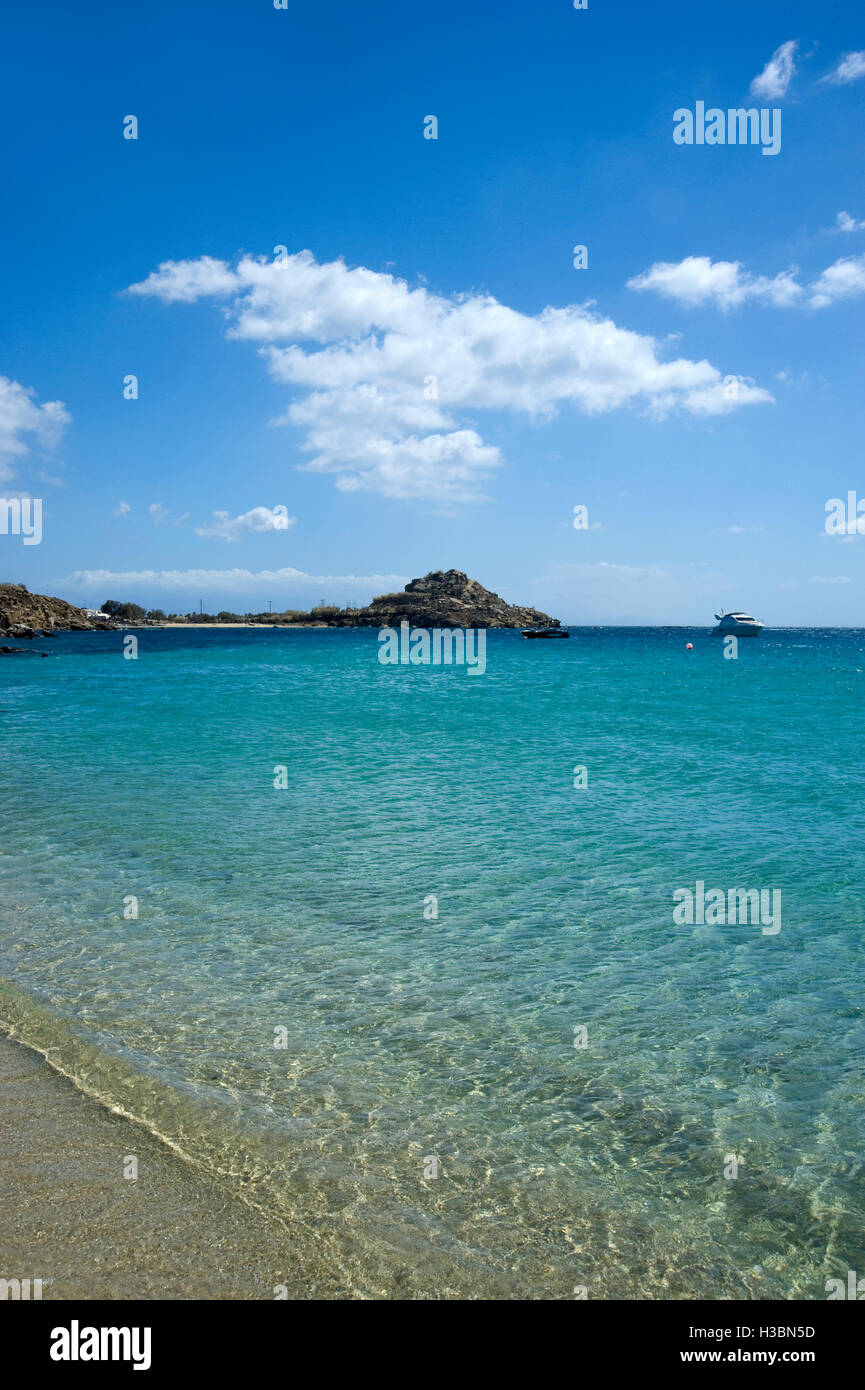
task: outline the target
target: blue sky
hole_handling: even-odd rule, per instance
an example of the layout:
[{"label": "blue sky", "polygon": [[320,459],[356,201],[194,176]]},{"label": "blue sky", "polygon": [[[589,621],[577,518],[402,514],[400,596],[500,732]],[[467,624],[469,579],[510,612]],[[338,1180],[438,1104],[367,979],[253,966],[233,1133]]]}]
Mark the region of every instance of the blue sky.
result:
[{"label": "blue sky", "polygon": [[[175,610],[304,607],[321,599],[361,602],[432,568],[457,566],[514,602],[532,603],[570,622],[710,623],[718,606],[747,608],[768,623],[862,624],[863,537],[825,534],[825,502],[855,489],[865,499],[863,352],[865,289],[865,20],[861,6],[731,2],[722,6],[542,3],[341,4],[276,10],[266,1],[176,4],[21,7],[2,21],[10,74],[4,86],[3,326],[0,341],[0,493],[43,498],[43,542],[0,534],[3,577],[89,605],[114,597]],[[696,106],[781,110],[781,152],[767,157],[758,145],[676,145],[673,112]],[[589,530],[573,529],[576,505],[588,507]],[[138,376],[139,399],[123,399],[126,375]],[[122,138],[128,114],[139,118],[138,140]],[[588,268],[574,269],[573,246],[587,246]],[[425,116],[438,117],[438,139],[424,139]]]}]

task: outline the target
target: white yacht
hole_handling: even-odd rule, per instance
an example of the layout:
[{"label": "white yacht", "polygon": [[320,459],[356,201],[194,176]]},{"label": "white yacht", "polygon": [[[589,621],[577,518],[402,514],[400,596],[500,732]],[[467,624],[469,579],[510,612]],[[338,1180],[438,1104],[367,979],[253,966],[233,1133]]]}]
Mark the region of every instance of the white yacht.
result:
[{"label": "white yacht", "polygon": [[724,636],[731,635],[756,637],[763,631],[763,625],[761,621],[743,612],[725,613],[722,609],[720,613],[715,614],[718,625],[711,634]]}]

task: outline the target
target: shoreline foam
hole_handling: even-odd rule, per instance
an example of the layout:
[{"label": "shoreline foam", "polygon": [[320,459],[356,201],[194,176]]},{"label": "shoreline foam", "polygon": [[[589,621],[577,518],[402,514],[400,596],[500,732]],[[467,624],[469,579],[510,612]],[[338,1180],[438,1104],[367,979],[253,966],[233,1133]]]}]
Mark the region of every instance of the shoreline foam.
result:
[{"label": "shoreline foam", "polygon": [[[289,1298],[352,1297],[320,1272],[307,1285],[298,1271],[291,1233],[277,1220],[265,1216],[233,1192],[228,1183],[177,1154],[143,1125],[109,1108],[52,1067],[47,1057],[0,1030],[0,1189],[3,1195],[0,1223],[0,1277],[44,1280],[43,1300],[73,1299],[148,1300],[152,1299],[273,1300],[278,1285],[286,1285]],[[138,1161],[138,1181],[123,1178],[124,1160],[133,1153]]]}]

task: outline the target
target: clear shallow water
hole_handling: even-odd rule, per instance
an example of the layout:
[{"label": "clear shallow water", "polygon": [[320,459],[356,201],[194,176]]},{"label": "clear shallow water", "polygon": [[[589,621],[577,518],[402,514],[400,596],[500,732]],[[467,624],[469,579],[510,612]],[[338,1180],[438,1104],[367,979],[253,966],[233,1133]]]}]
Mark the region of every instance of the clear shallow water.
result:
[{"label": "clear shallow water", "polygon": [[[137,662],[122,659],[120,634],[68,635],[40,644],[52,659],[9,658],[0,663],[0,715],[6,767],[0,792],[0,974],[0,1012],[89,1089],[139,1119],[287,1222],[297,1294],[319,1280],[350,1295],[570,1297],[581,1283],[592,1297],[825,1298],[824,1280],[865,1268],[862,947],[865,828],[862,764],[865,631],[768,632],[728,662],[718,639],[681,629],[575,629],[568,643],[528,643],[512,632],[488,633],[486,673],[378,664],[376,632],[142,631]],[[675,927],[672,892],[701,879],[710,887],[780,887],[784,922],[776,937],[750,925]],[[139,897],[138,921],[121,916],[128,894]],[[573,789],[574,765],[588,767],[588,789]],[[731,1153],[743,1160],[735,1181],[722,1176]],[[438,896],[438,920],[424,920],[426,895]],[[574,1026],[588,1027],[588,1048],[573,1048]],[[288,789],[273,788],[275,766],[287,767]],[[439,1158],[440,1177],[424,1178],[428,1158]]]}]

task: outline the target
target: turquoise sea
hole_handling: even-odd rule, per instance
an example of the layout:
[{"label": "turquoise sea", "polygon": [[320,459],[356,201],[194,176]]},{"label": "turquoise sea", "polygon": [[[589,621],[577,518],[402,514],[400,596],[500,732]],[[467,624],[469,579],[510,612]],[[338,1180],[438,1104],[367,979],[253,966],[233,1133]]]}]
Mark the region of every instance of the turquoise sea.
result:
[{"label": "turquoise sea", "polygon": [[[825,1280],[865,1272],[865,1014],[863,1010],[865,630],[776,630],[740,644],[736,661],[704,629],[573,629],[569,642],[526,643],[517,632],[488,632],[486,670],[380,665],[375,630],[140,630],[138,660],[124,660],[121,634],[70,634],[32,644],[51,656],[0,661],[0,719],[4,756],[0,811],[0,1017],[93,1095],[144,1123],[286,1225],[286,1281],[293,1297],[323,1288],[352,1297],[575,1298],[746,1298],[825,1299]],[[754,924],[676,926],[672,893],[700,881],[708,888],[780,888],[783,928],[771,936]]]}]

